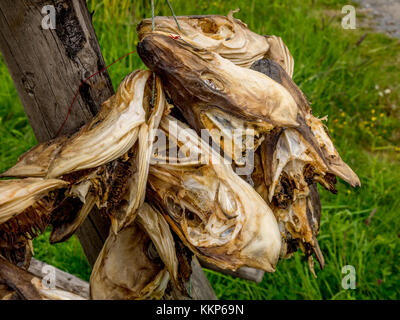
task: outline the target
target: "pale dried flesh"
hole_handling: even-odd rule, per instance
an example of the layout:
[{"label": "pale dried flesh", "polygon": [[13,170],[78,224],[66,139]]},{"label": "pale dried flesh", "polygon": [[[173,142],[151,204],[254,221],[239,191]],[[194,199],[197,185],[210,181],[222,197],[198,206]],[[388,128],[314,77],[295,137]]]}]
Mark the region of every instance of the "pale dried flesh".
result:
[{"label": "pale dried flesh", "polygon": [[160,214],[151,214],[157,220],[150,224],[145,217],[146,211],[153,210],[145,203],[139,210],[139,214],[142,218],[121,230],[118,234],[110,233],[98,258],[93,269],[90,281],[91,299],[111,299],[137,300],[144,299],[160,299],[163,295],[170,278],[168,270],[176,277],[177,265],[172,236],[167,225]]},{"label": "pale dried flesh", "polygon": [[162,205],[167,220],[173,229],[195,254],[222,268],[235,270],[243,266],[255,267],[270,272],[274,271],[280,253],[280,237],[278,227],[272,211],[252,187],[235,174],[230,165],[225,163],[223,159],[206,145],[197,135],[194,131],[170,116],[163,118],[160,126],[171,141],[175,142],[182,152],[190,152],[177,163],[173,163],[179,159],[168,159],[170,163],[157,163],[157,154],[153,160],[154,164],[150,167],[149,182],[152,198]]},{"label": "pale dried flesh", "polygon": [[205,49],[217,53],[222,57],[231,61],[238,66],[249,67],[256,61],[263,58],[269,58],[274,60],[278,63],[292,76],[293,72],[294,62],[292,57],[287,47],[284,43],[281,38],[274,36],[261,36],[251,31],[244,22],[233,17],[237,10],[229,12],[228,16],[211,15],[181,16],[177,18],[180,27],[178,27],[173,17],[155,17],[154,21],[155,27],[153,31],[151,19],[145,19],[141,21],[137,28],[139,38],[140,42],[148,33],[156,33],[166,35],[175,38],[180,38],[187,43],[198,49]]}]

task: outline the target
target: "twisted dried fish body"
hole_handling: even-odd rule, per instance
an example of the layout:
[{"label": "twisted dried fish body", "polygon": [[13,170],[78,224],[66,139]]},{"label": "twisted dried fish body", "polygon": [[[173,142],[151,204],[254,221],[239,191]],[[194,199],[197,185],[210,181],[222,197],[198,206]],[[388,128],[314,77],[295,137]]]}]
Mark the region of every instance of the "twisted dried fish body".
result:
[{"label": "twisted dried fish body", "polygon": [[140,41],[149,33],[156,33],[166,35],[179,36],[187,43],[198,49],[204,49],[215,52],[239,66],[248,67],[255,61],[264,57],[267,53],[269,49],[268,39],[253,32],[248,29],[246,24],[240,20],[233,17],[233,10],[226,16],[228,17],[215,15],[197,16],[187,16],[177,17],[181,29],[179,29],[173,17],[155,17],[155,30],[152,30],[152,23],[151,19],[146,19],[142,20],[137,29]]},{"label": "twisted dried fish body", "polygon": [[[101,111],[91,122],[70,138],[60,138],[53,141],[44,143],[27,152],[14,167],[7,171],[4,175],[13,176],[23,175],[60,176],[69,181],[74,185],[71,190],[85,189],[85,195],[67,194],[65,200],[59,209],[53,222],[53,232],[51,238],[52,243],[63,241],[69,237],[83,221],[95,203],[101,209],[110,215],[114,232],[118,232],[122,228],[132,222],[135,217],[135,212],[144,200],[147,177],[154,135],[165,109],[165,100],[163,88],[159,78],[155,76],[155,101],[154,106],[150,106],[152,82],[150,71],[136,71],[127,76],[120,85],[116,94],[103,104]],[[81,210],[73,210],[68,214],[64,209],[71,208],[72,203]],[[72,199],[74,197],[80,197],[82,204]],[[114,210],[117,205],[119,210]]]},{"label": "twisted dried fish body", "polygon": [[143,108],[144,90],[146,83],[152,72],[142,70],[138,70],[125,77],[115,94],[104,103],[99,113],[93,118],[91,122],[84,126],[70,138],[64,137],[48,142],[43,143],[33,148],[24,154],[16,165],[1,175],[4,176],[26,176],[33,177],[38,176],[52,178],[59,177],[77,171],[98,167],[122,156],[132,147],[138,138],[139,126],[146,121],[146,113]]},{"label": "twisted dried fish body", "polygon": [[133,145],[137,141],[138,128],[145,120],[145,112],[142,108],[144,88],[147,81],[151,74],[149,71],[136,71],[127,76],[121,83],[116,94],[104,103],[102,108],[99,113],[90,123],[86,125],[69,140],[61,149],[52,163],[51,163],[47,177],[57,177],[71,172],[89,168],[97,167],[113,160],[125,154]]},{"label": "twisted dried fish body", "polygon": [[155,164],[150,167],[149,180],[150,193],[154,198],[164,209],[166,219],[185,244],[197,255],[221,268],[234,270],[242,266],[256,267],[270,272],[274,271],[279,256],[280,246],[280,239],[278,226],[271,210],[251,186],[234,173],[230,165],[225,163],[223,159],[212,150],[189,128],[171,117],[163,117],[160,127],[164,130],[170,141],[174,141],[180,148],[191,151],[190,160],[182,159],[182,163],[172,164]]},{"label": "twisted dried fish body", "polygon": [[127,181],[128,187],[124,198],[127,204],[123,209],[123,213],[119,214],[118,219],[112,220],[114,232],[117,232],[131,223],[135,219],[137,210],[144,202],[147,179],[152,151],[157,128],[165,111],[166,100],[165,99],[163,87],[159,77],[155,77],[155,96],[154,107],[151,111],[150,99],[150,95],[147,95],[148,99],[144,99],[146,113],[147,115],[146,122],[141,125],[139,132],[138,148],[136,158],[136,164],[137,170]]},{"label": "twisted dried fish body", "polygon": [[[264,199],[270,203],[279,224],[283,240],[283,248],[281,256],[287,256],[299,247],[309,256],[310,267],[313,272],[312,254],[315,253],[320,265],[324,267],[324,259],[316,239],[319,228],[319,219],[321,210],[318,192],[314,182],[319,182],[326,188],[336,193],[335,185],[336,181],[335,174],[344,179],[354,186],[359,184],[359,180],[352,170],[342,161],[325,131],[320,120],[312,115],[309,103],[304,95],[280,65],[267,59],[254,62],[252,68],[267,75],[284,86],[294,98],[302,116],[301,126],[297,128],[282,129],[276,128],[265,134],[260,153],[264,173],[265,187],[257,185],[257,190],[263,194]],[[264,197],[268,191],[268,200]],[[334,168],[333,163],[338,164]]]},{"label": "twisted dried fish body", "polygon": [[146,203],[144,203],[138,211],[137,222],[147,233],[152,240],[158,254],[165,265],[173,281],[179,285],[178,272],[178,259],[176,254],[175,243],[168,224],[160,212]]},{"label": "twisted dried fish body", "polygon": [[[306,180],[311,179],[316,175],[324,176],[327,170],[326,165],[319,156],[307,142],[302,137],[296,130],[291,129],[287,129],[282,131],[276,144],[274,154],[269,154],[263,151],[262,156],[265,171],[272,173],[271,177],[267,178],[267,182],[269,186],[269,200],[271,203],[277,187],[283,177],[291,183],[293,187],[293,201],[302,196],[302,192],[307,193],[306,189],[308,184]],[[312,167],[312,176],[308,176],[307,168]],[[329,188],[334,187],[328,185]],[[321,179],[323,183],[325,182]]]},{"label": "twisted dried fish body", "polygon": [[[140,223],[134,222],[133,224],[122,229],[117,235],[111,232],[102,249],[93,269],[90,281],[91,295],[91,299],[159,299],[162,297],[170,279],[168,268],[175,275],[177,264],[173,249],[175,245],[171,242],[172,235],[168,234],[168,229],[161,215],[150,212],[152,218],[156,218],[158,222],[151,223],[146,216],[151,209],[146,204],[139,209]],[[162,259],[166,259],[165,265]],[[161,239],[162,234],[165,238]]]}]

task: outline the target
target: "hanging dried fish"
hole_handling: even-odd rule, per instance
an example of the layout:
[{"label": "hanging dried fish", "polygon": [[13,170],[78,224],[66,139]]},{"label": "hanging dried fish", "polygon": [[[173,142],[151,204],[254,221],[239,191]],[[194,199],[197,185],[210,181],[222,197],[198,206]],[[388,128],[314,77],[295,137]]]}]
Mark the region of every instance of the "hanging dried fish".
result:
[{"label": "hanging dried fish", "polygon": [[[321,267],[324,268],[324,259],[317,240],[321,213],[321,206],[317,186],[307,174],[309,167],[306,155],[302,153],[296,157],[296,153],[291,153],[290,146],[273,143],[274,140],[278,139],[282,136],[280,132],[278,135],[272,133],[263,143],[261,147],[255,154],[255,170],[251,176],[254,183],[254,188],[270,206],[277,220],[282,240],[282,244],[280,258],[290,258],[295,251],[299,248],[308,256],[310,268],[315,276],[312,254],[315,253]],[[271,172],[277,172],[273,165],[278,166],[281,159],[283,162],[281,174],[276,175],[280,178],[272,182]],[[286,151],[285,157],[277,158],[272,158],[279,153],[282,154],[282,150]],[[265,177],[269,178],[266,183]],[[271,147],[275,152],[270,151]]]},{"label": "hanging dried fish", "polygon": [[[133,221],[137,209],[144,201],[147,177],[154,135],[164,111],[165,105],[164,91],[160,79],[155,77],[155,93],[153,98],[152,91],[152,80],[148,71],[136,71],[127,76],[120,85],[116,94],[104,103],[100,113],[88,124],[70,138],[61,138],[41,144],[24,154],[15,166],[3,174],[3,176],[61,176],[75,186],[71,189],[78,189],[77,185],[82,186],[89,198],[85,200],[85,196],[80,196],[82,204],[70,199],[74,195],[70,193],[58,211],[53,222],[56,229],[53,233],[51,238],[52,242],[64,241],[74,232],[90,211],[95,202],[100,209],[104,209],[106,214],[112,212],[117,215],[111,217],[114,233]],[[65,207],[71,208],[72,203],[75,207],[81,207],[80,211],[74,210],[74,214],[65,215]],[[123,197],[128,205],[120,204]],[[154,106],[150,103],[154,97]],[[118,204],[119,210],[113,210]],[[134,146],[138,139],[138,147]]]},{"label": "hanging dried fish", "polygon": [[178,278],[178,259],[176,253],[175,243],[169,226],[162,214],[145,202],[138,211],[137,222],[146,232],[148,234],[152,241],[158,254],[165,265],[173,281],[179,286],[181,286],[180,281]]},{"label": "hanging dried fish", "polygon": [[151,74],[149,71],[135,71],[126,77],[121,83],[115,95],[113,96],[104,103],[99,113],[89,124],[85,125],[82,129],[69,139],[68,143],[63,146],[51,164],[47,177],[57,177],[73,171],[96,167],[111,161],[125,154],[133,145],[136,141],[138,136],[139,127],[145,120],[145,112],[142,107],[143,103],[143,99],[144,87]]},{"label": "hanging dried fish", "polygon": [[[321,207],[316,182],[335,193],[336,176],[355,186],[361,185],[358,177],[341,158],[334,146],[321,120],[313,116],[310,103],[292,79],[294,60],[280,37],[257,35],[231,13],[226,16],[198,16],[178,17],[179,27],[172,17],[156,17],[154,30],[149,19],[143,20],[138,27],[139,38],[138,53],[151,71],[138,70],[128,75],[121,83],[115,95],[104,103],[99,114],[72,136],[64,136],[38,145],[22,155],[16,164],[0,176],[26,179],[0,181],[0,299],[76,299],[73,294],[55,289],[46,289],[39,280],[10,262],[25,268],[29,263],[32,249],[30,240],[48,226],[52,226],[51,243],[64,241],[72,235],[95,207],[111,221],[110,233],[94,267],[91,277],[91,298],[96,299],[159,299],[174,286],[186,296],[187,282],[190,277],[192,253],[221,268],[235,270],[245,265],[273,273],[279,258],[286,258],[299,248],[307,255],[313,273],[313,253],[323,268],[324,259],[317,240],[320,225]],[[233,170],[245,166],[254,155],[254,170],[244,181]],[[189,126],[168,115],[174,105],[176,116],[185,120]],[[214,148],[209,147],[209,136]]]},{"label": "hanging dried fish", "polygon": [[[354,186],[359,185],[359,180],[352,170],[344,163],[329,142],[327,135],[323,135],[323,129],[316,118],[312,116],[310,107],[304,96],[279,64],[275,63],[281,80],[279,83],[268,76],[263,77],[262,70],[258,72],[236,66],[227,60],[222,58],[217,54],[204,50],[195,49],[183,41],[172,39],[163,35],[149,33],[138,46],[138,51],[145,63],[153,70],[159,74],[166,84],[166,88],[174,103],[179,108],[190,125],[198,131],[203,127],[211,131],[217,129],[218,132],[232,132],[236,129],[248,128],[253,129],[255,133],[254,137],[267,134],[275,127],[294,127],[311,146],[328,168],[330,173],[337,174]],[[232,156],[235,161],[239,159],[237,154],[225,147],[228,154]],[[244,140],[238,150],[246,150],[246,144]],[[230,141],[237,143],[232,133]],[[239,121],[232,120],[240,119],[245,120],[244,124]],[[214,134],[214,142],[221,143],[216,138]],[[256,138],[256,147],[260,140]]]},{"label": "hanging dried fish", "polygon": [[[170,278],[168,270],[175,276],[177,263],[172,236],[168,231],[168,227],[160,214],[156,213],[145,203],[138,211],[139,221],[122,229],[117,235],[111,232],[94,266],[90,281],[91,299],[126,299],[130,300],[145,299],[160,299],[163,295]],[[157,220],[150,224],[148,215]]]},{"label": "hanging dried fish", "polygon": [[228,60],[210,51],[196,49],[182,40],[175,40],[163,35],[150,33],[138,45],[139,54],[148,67],[157,73],[162,79],[168,94],[174,103],[180,110],[188,123],[199,133],[201,128],[206,128],[217,145],[223,141],[222,149],[241,167],[244,163],[243,155],[248,153],[257,148],[263,139],[262,134],[271,130],[276,126],[286,126],[293,127],[300,126],[298,119],[299,111],[295,101],[287,90],[282,86],[268,77],[258,72],[237,66]]},{"label": "hanging dried fish", "polygon": [[226,164],[222,158],[212,150],[190,129],[182,123],[167,115],[162,121],[160,126],[167,136],[169,142],[174,141],[183,153],[190,152],[185,158],[173,159],[170,154],[167,160],[171,163],[160,163],[161,157],[156,155],[150,168],[149,178],[150,198],[159,203],[163,207],[166,219],[185,244],[195,253],[207,261],[225,269],[235,270],[242,266],[254,267],[270,272],[274,271],[279,256],[280,246],[280,236],[276,221],[271,210],[254,189],[233,172],[230,164]]}]

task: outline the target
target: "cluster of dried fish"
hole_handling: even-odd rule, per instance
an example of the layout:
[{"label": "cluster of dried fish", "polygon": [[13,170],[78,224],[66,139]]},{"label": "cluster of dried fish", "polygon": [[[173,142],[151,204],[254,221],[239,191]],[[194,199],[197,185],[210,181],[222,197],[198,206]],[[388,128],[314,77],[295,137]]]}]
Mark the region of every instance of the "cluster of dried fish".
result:
[{"label": "cluster of dried fish", "polygon": [[[256,35],[231,13],[227,16],[200,16],[178,17],[179,25],[170,17],[156,17],[154,31],[150,19],[143,20],[138,27],[139,39],[138,54],[151,71],[134,71],[123,80],[114,96],[104,103],[99,114],[75,134],[38,145],[21,156],[16,165],[0,176],[19,178],[0,181],[0,256],[0,268],[9,261],[20,266],[19,273],[29,264],[32,238],[51,225],[51,243],[65,241],[74,233],[95,205],[111,222],[110,234],[95,264],[91,278],[91,298],[96,299],[138,299],[161,298],[172,286],[187,295],[185,284],[190,276],[191,253],[220,268],[235,270],[245,265],[273,273],[279,259],[288,257],[299,248],[307,255],[313,271],[313,253],[323,268],[324,260],[317,241],[321,209],[316,183],[335,193],[336,176],[355,186],[361,185],[357,176],[340,158],[321,120],[312,115],[310,104],[292,79],[294,61],[280,37]],[[28,298],[14,281],[0,272],[0,282]],[[205,129],[213,143],[201,138]]]}]

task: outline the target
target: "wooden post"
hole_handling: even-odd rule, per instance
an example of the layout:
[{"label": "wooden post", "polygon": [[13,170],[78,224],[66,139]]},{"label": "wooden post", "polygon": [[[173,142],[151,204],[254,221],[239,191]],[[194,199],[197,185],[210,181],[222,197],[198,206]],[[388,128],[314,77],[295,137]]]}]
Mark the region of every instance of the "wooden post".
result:
[{"label": "wooden post", "polygon": [[[84,0],[0,0],[0,49],[36,137],[39,142],[53,138],[64,121],[69,107],[82,80],[102,69],[105,65],[88,10]],[[102,103],[113,94],[112,83],[106,70],[89,80],[87,84],[81,86],[79,95],[61,134],[71,134],[87,122],[98,112]],[[77,233],[88,260],[92,267],[107,237],[109,229],[109,222],[94,210],[87,218]],[[195,292],[194,299],[214,299],[215,295],[201,268],[195,268],[193,276],[199,282],[208,284]],[[55,10],[55,29],[43,28],[42,22],[46,15],[51,13],[51,9],[47,12],[42,8],[50,4]],[[51,20],[46,20],[45,26],[49,26]]]},{"label": "wooden post", "polygon": [[[66,118],[67,110],[82,80],[104,67],[104,62],[85,2],[86,1],[45,1],[1,0],[0,5],[0,48],[5,62],[11,75],[28,118],[39,143],[53,138]],[[90,80],[88,85],[81,86],[81,92],[74,105],[71,113],[61,133],[66,134],[72,133],[92,118],[98,111],[102,102],[113,94],[113,88],[107,72],[103,72]],[[108,234],[108,222],[94,211],[84,223],[77,233],[90,264],[93,265],[100,250]],[[42,29],[42,23],[43,18],[42,7],[52,4],[56,12],[55,29]]]}]

